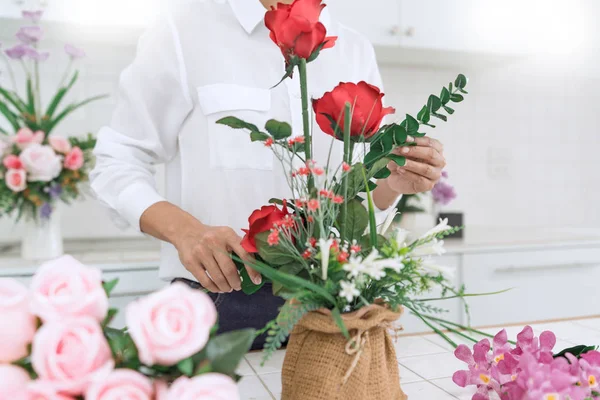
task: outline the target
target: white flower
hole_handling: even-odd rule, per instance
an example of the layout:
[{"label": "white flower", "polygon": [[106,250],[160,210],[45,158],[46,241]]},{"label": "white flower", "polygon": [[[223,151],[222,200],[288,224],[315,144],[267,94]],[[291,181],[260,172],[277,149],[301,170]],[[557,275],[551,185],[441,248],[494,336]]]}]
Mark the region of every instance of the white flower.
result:
[{"label": "white flower", "polygon": [[350,277],[357,277],[361,274],[365,272],[365,267],[362,263],[362,258],[353,256],[349,258],[349,262],[343,266],[344,271],[348,272]]},{"label": "white flower", "polygon": [[333,239],[329,239],[327,240],[323,239],[319,239],[319,245],[321,252],[321,254],[322,280],[327,281],[330,250],[330,248],[333,243]]},{"label": "white flower", "polygon": [[451,230],[453,227],[448,225],[448,218],[444,219],[440,219],[440,221],[438,225],[432,229],[420,237],[424,238],[437,234]]},{"label": "white flower", "polygon": [[431,241],[426,243],[421,246],[416,248],[412,253],[412,257],[421,257],[433,255],[442,255],[447,251],[443,248],[444,242],[443,240],[434,239]]},{"label": "white flower", "polygon": [[398,213],[394,212],[388,212],[386,219],[379,229],[379,234],[381,235],[385,235],[385,234],[393,222]]},{"label": "white flower", "polygon": [[387,260],[382,260],[379,262],[374,262],[369,264],[364,272],[368,275],[373,279],[377,281],[381,279],[386,276],[385,269],[385,261]]},{"label": "white flower", "polygon": [[400,272],[404,267],[404,257],[400,257],[402,256],[392,259],[388,259],[379,261],[377,262],[383,263],[386,269],[390,269],[396,272]]},{"label": "white flower", "polygon": [[401,246],[403,246],[405,243],[408,237],[409,233],[410,232],[406,230],[401,228],[398,228],[396,231],[396,235],[395,239],[397,243]]},{"label": "white flower", "polygon": [[21,153],[20,158],[26,171],[28,172],[28,181],[37,182],[49,182],[58,177],[62,169],[62,159],[54,151],[51,147],[38,144],[31,144]]},{"label": "white flower", "polygon": [[432,273],[435,275],[441,274],[447,278],[453,278],[455,274],[455,269],[453,268],[438,265],[429,257],[424,259],[420,267],[427,272]]},{"label": "white flower", "polygon": [[360,292],[356,287],[355,283],[352,282],[342,281],[340,283],[342,289],[341,290],[339,294],[339,296],[345,298],[349,304],[351,302],[357,297],[360,296]]}]

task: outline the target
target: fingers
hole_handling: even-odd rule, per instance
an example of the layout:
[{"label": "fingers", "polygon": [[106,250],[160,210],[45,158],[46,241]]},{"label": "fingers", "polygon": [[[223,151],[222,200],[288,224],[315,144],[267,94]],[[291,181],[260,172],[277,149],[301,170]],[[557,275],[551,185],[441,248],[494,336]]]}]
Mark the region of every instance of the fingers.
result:
[{"label": "fingers", "polygon": [[[244,250],[244,248],[240,245],[241,240],[236,234],[234,239],[233,236],[228,242],[228,244],[232,250],[234,252],[243,260],[251,264],[255,260],[253,256]],[[245,267],[252,282],[258,285],[262,282],[261,274],[256,271],[250,267],[250,265],[246,264]]]},{"label": "fingers", "polygon": [[200,283],[203,287],[213,293],[217,293],[221,292],[217,286],[210,278],[207,274],[205,270],[203,268],[199,270],[198,271],[198,272],[194,274],[194,276]]},{"label": "fingers", "polygon": [[426,137],[420,137],[414,138],[415,143],[419,146],[424,147],[431,147],[438,151],[441,154],[443,154],[444,148],[443,149],[443,144],[439,141],[430,137],[424,136]]},{"label": "fingers", "polygon": [[433,147],[423,146],[417,146],[413,147],[402,147],[398,149],[395,153],[406,157],[414,160],[415,159],[423,160],[426,163],[435,167],[443,168],[446,164],[445,159],[441,153]]},{"label": "fingers", "polygon": [[429,179],[423,176],[410,171],[403,168],[400,168],[398,172],[405,178],[406,182],[410,182],[410,189],[405,194],[413,194],[425,192],[432,190],[436,182]]},{"label": "fingers", "polygon": [[442,168],[433,166],[428,164],[413,160],[407,159],[404,167],[401,167],[405,170],[411,171],[418,175],[422,176],[432,181],[437,182],[441,178]]},{"label": "fingers", "polygon": [[221,271],[219,265],[212,255],[204,258],[202,261],[209,275],[212,280],[218,287],[220,292],[228,293],[232,291],[233,289]]},{"label": "fingers", "polygon": [[227,281],[230,287],[237,291],[241,290],[241,282],[237,268],[231,258],[229,253],[223,252],[217,252],[213,255],[215,259],[218,264],[220,270]]}]

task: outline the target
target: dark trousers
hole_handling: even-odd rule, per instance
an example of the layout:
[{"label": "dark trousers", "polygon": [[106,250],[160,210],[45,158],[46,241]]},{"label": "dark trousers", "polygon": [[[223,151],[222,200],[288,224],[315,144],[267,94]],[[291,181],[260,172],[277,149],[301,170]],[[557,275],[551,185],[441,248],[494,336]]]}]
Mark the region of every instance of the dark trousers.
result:
[{"label": "dark trousers", "polygon": [[[266,283],[259,291],[252,295],[247,295],[242,292],[236,292],[220,294],[208,293],[215,304],[219,317],[219,328],[218,333],[223,333],[248,328],[253,328],[259,330],[265,327],[267,323],[273,320],[277,317],[280,308],[284,303],[283,299],[272,294],[272,284]],[[258,350],[263,348],[267,335],[265,334],[256,338],[252,346],[252,350]],[[203,289],[199,283],[181,278],[177,278],[173,282],[182,282],[195,289]]]}]

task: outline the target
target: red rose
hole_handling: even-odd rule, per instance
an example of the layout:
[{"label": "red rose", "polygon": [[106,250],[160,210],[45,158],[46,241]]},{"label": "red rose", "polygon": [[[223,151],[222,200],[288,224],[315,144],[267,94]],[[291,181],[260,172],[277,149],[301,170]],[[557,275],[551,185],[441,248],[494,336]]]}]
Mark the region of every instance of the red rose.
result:
[{"label": "red rose", "polygon": [[350,103],[353,107],[351,127],[351,136],[356,137],[362,135],[366,138],[370,137],[378,131],[382,121],[386,115],[395,113],[395,108],[389,107],[384,109],[382,99],[384,96],[380,89],[361,80],[358,84],[350,83],[341,83],[331,92],[326,92],[321,99],[313,100],[313,108],[316,115],[316,120],[322,131],[331,136],[335,136],[335,131],[332,125],[333,120],[339,125],[338,139],[342,139],[343,134],[342,131],[344,124],[344,112],[346,103]]},{"label": "red rose", "polygon": [[271,230],[275,224],[283,220],[289,213],[285,204],[285,202],[282,211],[275,205],[264,206],[260,209],[253,212],[249,218],[249,230],[243,230],[246,234],[241,243],[243,248],[250,253],[257,253],[258,251],[256,246],[255,237],[257,234]]},{"label": "red rose", "polygon": [[277,7],[273,7],[266,13],[265,20],[265,24],[271,32],[270,36],[274,43],[279,46],[287,62],[294,56],[301,58],[307,59],[321,46],[324,48],[330,48],[334,46],[337,37],[326,37],[326,28],[319,20],[320,14],[325,5],[321,4],[321,0],[295,0],[291,5],[278,3]]}]

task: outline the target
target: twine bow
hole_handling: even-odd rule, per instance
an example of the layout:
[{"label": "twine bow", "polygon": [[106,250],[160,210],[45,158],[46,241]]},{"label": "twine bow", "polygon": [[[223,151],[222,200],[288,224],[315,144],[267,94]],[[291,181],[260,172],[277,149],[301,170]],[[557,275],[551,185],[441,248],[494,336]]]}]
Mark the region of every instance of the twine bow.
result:
[{"label": "twine bow", "polygon": [[346,354],[351,355],[355,355],[350,367],[344,376],[342,380],[342,387],[346,383],[352,374],[357,365],[359,361],[365,346],[368,336],[368,331],[364,331],[358,330],[356,335],[350,339],[347,343],[345,347]]}]

